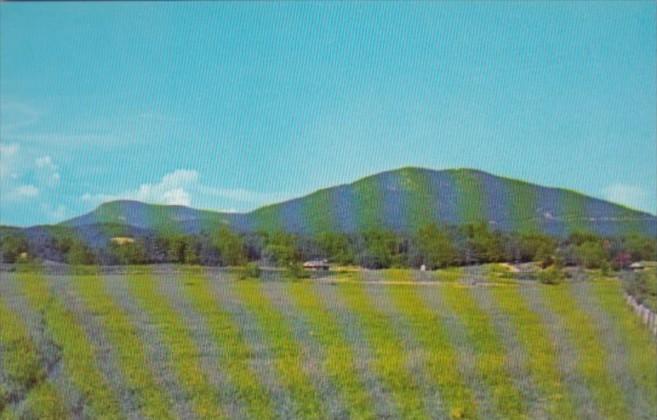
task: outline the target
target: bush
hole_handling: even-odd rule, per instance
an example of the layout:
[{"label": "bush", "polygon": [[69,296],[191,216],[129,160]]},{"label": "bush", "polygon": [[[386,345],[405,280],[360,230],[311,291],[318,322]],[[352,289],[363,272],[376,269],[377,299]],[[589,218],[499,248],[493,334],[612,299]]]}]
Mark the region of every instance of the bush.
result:
[{"label": "bush", "polygon": [[629,275],[625,276],[624,283],[625,291],[634,298],[637,302],[646,306],[655,311],[657,311],[657,273],[654,271],[647,271],[645,272],[629,273]]},{"label": "bush", "polygon": [[303,267],[300,263],[290,263],[287,268],[286,273],[287,277],[294,279],[298,279],[309,278],[310,274]]},{"label": "bush", "polygon": [[565,275],[562,270],[558,269],[553,266],[547,268],[542,270],[537,273],[537,278],[541,284],[554,285],[562,283],[565,278]]},{"label": "bush", "polygon": [[240,279],[255,278],[259,278],[261,274],[261,270],[259,266],[255,263],[248,263],[243,267],[241,268],[239,277]]}]

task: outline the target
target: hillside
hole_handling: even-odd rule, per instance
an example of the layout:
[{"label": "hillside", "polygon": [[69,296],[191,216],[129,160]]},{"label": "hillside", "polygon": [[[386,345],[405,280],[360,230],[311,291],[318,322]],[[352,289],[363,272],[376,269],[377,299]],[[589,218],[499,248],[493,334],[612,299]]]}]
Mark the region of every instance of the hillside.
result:
[{"label": "hillside", "polygon": [[118,224],[156,230],[164,229],[192,233],[214,226],[225,224],[240,232],[283,230],[300,234],[310,234],[322,231],[351,232],[373,228],[386,228],[402,233],[409,233],[430,222],[452,225],[485,222],[495,229],[514,232],[535,231],[561,236],[573,231],[585,230],[604,235],[613,235],[634,232],[656,232],[657,218],[652,215],[565,189],[546,187],[470,169],[443,170],[439,171],[417,168],[403,168],[370,176],[349,184],[323,189],[302,197],[260,208],[248,213],[223,213],[178,206],[153,205],[132,201],[115,201],[103,204],[93,211],[62,223],[63,226],[81,228],[98,224]]}]

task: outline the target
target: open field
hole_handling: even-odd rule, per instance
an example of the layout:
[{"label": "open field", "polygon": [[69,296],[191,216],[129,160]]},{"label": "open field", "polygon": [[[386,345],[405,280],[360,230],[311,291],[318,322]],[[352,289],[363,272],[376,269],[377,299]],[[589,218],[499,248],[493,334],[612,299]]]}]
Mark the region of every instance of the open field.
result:
[{"label": "open field", "polygon": [[426,274],[407,270],[350,271],[316,280],[238,280],[235,273],[178,268],[168,272],[79,275],[0,272],[0,418],[351,418],[653,419],[657,414],[657,348],[655,340],[625,304],[620,282],[609,278],[549,286],[477,273],[473,282],[469,274],[456,270]]}]

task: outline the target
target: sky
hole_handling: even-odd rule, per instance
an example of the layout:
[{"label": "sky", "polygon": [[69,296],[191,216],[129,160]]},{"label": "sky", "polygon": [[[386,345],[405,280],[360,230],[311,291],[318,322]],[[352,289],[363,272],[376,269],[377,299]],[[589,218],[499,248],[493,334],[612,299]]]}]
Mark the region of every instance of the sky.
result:
[{"label": "sky", "polygon": [[412,165],[437,169],[468,167],[549,186],[564,187],[654,213],[657,206],[657,58],[655,2],[523,2],[315,3],[283,2],[0,3],[0,223],[20,226],[58,222],[91,210],[104,201],[121,198],[228,211],[244,211],[386,170]]}]

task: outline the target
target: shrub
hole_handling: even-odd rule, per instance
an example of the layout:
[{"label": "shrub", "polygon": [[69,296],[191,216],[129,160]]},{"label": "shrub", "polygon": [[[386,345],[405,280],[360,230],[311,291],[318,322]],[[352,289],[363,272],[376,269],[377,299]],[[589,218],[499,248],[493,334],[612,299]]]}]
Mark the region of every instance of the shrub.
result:
[{"label": "shrub", "polygon": [[259,278],[261,274],[261,270],[259,266],[255,263],[248,263],[241,269],[239,277],[240,279],[255,278]]},{"label": "shrub", "polygon": [[626,293],[634,297],[636,301],[650,308],[654,311],[657,311],[657,273],[654,271],[631,273],[627,276],[625,276],[624,286]]},{"label": "shrub", "polygon": [[565,275],[563,271],[553,266],[547,268],[542,270],[537,273],[537,277],[540,283],[544,284],[553,285],[560,284],[565,279]]},{"label": "shrub", "polygon": [[307,270],[305,270],[301,264],[295,262],[288,265],[286,273],[288,277],[294,279],[298,279],[309,278],[310,276]]}]

